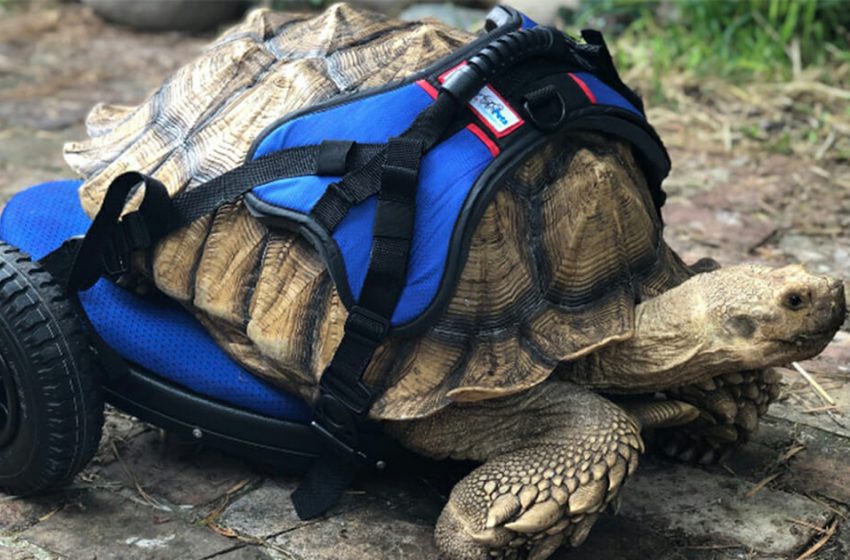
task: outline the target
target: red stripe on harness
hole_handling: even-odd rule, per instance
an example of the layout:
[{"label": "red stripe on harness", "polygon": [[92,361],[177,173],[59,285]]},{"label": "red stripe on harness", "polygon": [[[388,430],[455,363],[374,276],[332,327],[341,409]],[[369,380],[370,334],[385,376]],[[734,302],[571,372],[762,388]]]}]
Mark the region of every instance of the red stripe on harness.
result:
[{"label": "red stripe on harness", "polygon": [[[466,128],[472,133],[487,147],[491,154],[495,157],[499,155],[500,149],[496,143],[479,127],[474,123],[468,125]],[[435,99],[438,97],[438,91],[428,81],[423,79],[416,82],[428,95]]]},{"label": "red stripe on harness", "polygon": [[476,136],[487,147],[494,158],[498,156],[500,152],[500,149],[496,143],[479,127],[475,124],[469,124],[466,128]]},{"label": "red stripe on harness", "polygon": [[592,104],[597,104],[597,99],[593,93],[584,81],[573,73],[567,73],[576,83],[580,87],[587,97]]},{"label": "red stripe on harness", "polygon": [[434,99],[438,98],[438,93],[437,89],[432,86],[427,80],[422,79],[416,82],[426,93]]}]

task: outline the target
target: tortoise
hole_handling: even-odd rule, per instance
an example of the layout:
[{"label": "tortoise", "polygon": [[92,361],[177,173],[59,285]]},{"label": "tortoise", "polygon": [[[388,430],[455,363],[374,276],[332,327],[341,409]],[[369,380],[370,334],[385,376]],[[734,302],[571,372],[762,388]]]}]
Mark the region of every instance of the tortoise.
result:
[{"label": "tortoise", "polygon": [[[688,459],[708,461],[750,435],[778,391],[778,374],[769,367],[814,356],[825,347],[845,319],[843,284],[793,266],[775,269],[751,264],[721,268],[706,260],[689,267],[668,245],[643,171],[628,143],[597,133],[559,132],[504,177],[474,229],[454,293],[433,325],[415,337],[389,339],[377,352],[365,380],[382,388],[368,415],[405,446],[427,457],[463,459],[484,463],[455,485],[434,532],[439,551],[450,559],[545,558],[564,543],[578,547],[601,512],[614,501],[645,448],[640,432],[655,429],[666,452]],[[434,21],[404,22],[337,4],[318,15],[253,11],[136,107],[99,104],[86,119],[90,139],[65,146],[66,161],[86,180],[79,191],[84,210],[95,216],[111,180],[127,170],[138,170],[155,176],[176,196],[241,164],[254,139],[280,116],[330,99],[399,81],[468,43],[474,36]],[[142,291],[148,282],[189,309],[228,353],[257,376],[309,400],[316,398],[319,379],[341,341],[347,310],[321,256],[300,234],[264,226],[237,200],[175,232],[137,260],[135,272],[123,282]]]}]

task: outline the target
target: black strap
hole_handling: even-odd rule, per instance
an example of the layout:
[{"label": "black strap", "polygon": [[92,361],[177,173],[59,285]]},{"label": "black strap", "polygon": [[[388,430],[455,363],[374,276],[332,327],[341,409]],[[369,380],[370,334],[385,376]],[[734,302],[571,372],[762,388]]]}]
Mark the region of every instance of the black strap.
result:
[{"label": "black strap", "polygon": [[[164,185],[152,177],[136,172],[125,173],[114,179],[108,188],[101,206],[81,244],[75,244],[75,256],[70,262],[67,258],[53,259],[55,263],[64,262],[68,269],[55,271],[58,277],[67,279],[67,287],[71,293],[89,288],[102,276],[117,277],[129,270],[131,254],[135,251],[151,247],[169,233],[237,199],[254,186],[285,178],[316,174],[341,175],[353,169],[362,167],[383,152],[384,144],[359,144],[348,141],[326,141],[321,144],[284,150],[260,157],[228,172],[199,187],[185,191],[171,200]],[[144,186],[145,194],[139,210],[120,217],[127,202],[140,185]]]},{"label": "black strap", "polygon": [[385,148],[383,144],[362,144],[345,141],[326,141],[319,145],[307,146],[277,151],[248,162],[221,175],[196,188],[186,190],[174,198],[173,202],[179,213],[180,225],[188,224],[226,204],[236,200],[252,188],[276,180],[307,175],[341,175],[363,167]]},{"label": "black strap", "polygon": [[405,281],[414,224],[416,195],[420,163],[424,150],[423,140],[415,138],[394,138],[388,143],[386,162],[383,169],[373,232],[373,242],[369,265],[358,302],[361,307],[389,320],[395,308]]},{"label": "black strap", "polygon": [[355,478],[356,470],[352,468],[346,468],[336,461],[328,461],[321,458],[308,471],[291,496],[294,507],[299,518],[303,520],[313,519],[323,514],[336,503]]},{"label": "black strap", "polygon": [[363,166],[354,170],[343,176],[340,182],[330,184],[310,213],[316,222],[329,232],[333,232],[352,207],[372,196],[379,190],[381,171],[385,162],[385,151],[381,150],[368,162]]},{"label": "black strap", "polygon": [[317,157],[316,174],[322,176],[342,176],[347,170],[347,161],[350,152],[355,143],[351,141],[323,141],[319,148]]},{"label": "black strap", "polygon": [[[363,382],[362,378],[376,350],[385,341],[393,312],[405,283],[415,217],[415,203],[420,162],[424,151],[424,143],[420,138],[392,138],[388,143],[380,183],[369,265],[357,306],[352,308],[346,321],[343,338],[320,382],[320,392],[315,404],[311,426],[324,437],[326,451],[291,497],[296,511],[303,520],[320,515],[337,502],[355,469],[371,460],[362,449],[359,434],[378,391]],[[330,481],[345,481],[345,484],[322,484],[323,479]]]},{"label": "black strap", "polygon": [[[378,193],[382,185],[381,177],[386,159],[385,151],[381,150],[369,161],[361,167],[352,166],[353,170],[342,177],[341,182],[330,185],[311,211],[312,218],[328,232],[333,232],[351,208]],[[400,138],[421,140],[425,152],[435,145],[449,128],[454,120],[461,105],[447,92],[443,92],[429,107],[420,113],[408,129],[402,134]]]},{"label": "black strap", "polygon": [[645,113],[644,103],[639,95],[638,95],[622,81],[617,71],[607,45],[601,32],[593,29],[585,29],[581,31],[581,35],[587,44],[596,48],[593,71],[600,76],[606,83],[612,87],[622,95],[634,106],[642,113]]},{"label": "black strap", "polygon": [[[78,292],[90,288],[100,277],[126,265],[130,254],[134,249],[150,247],[154,237],[163,235],[174,216],[167,190],[159,181],[139,173],[132,172],[123,174],[114,180],[108,189],[99,211],[84,237],[71,238],[39,261],[57,280],[62,283],[79,310],[81,319],[87,330],[103,370],[107,376],[114,379],[124,375],[128,370],[123,358],[105,342],[91,323],[78,300]],[[138,210],[126,215],[122,221],[118,220],[128,200],[140,186],[144,186],[144,197]]]},{"label": "black strap", "polygon": [[[165,235],[176,218],[167,190],[164,185],[152,177],[136,172],[129,172],[119,176],[110,184],[99,210],[77,250],[67,275],[67,287],[70,294],[90,288],[101,277],[118,268],[127,268],[131,250],[148,247],[155,240]],[[129,214],[119,223],[120,217],[128,200],[140,186],[144,186],[144,197],[138,211]],[[143,229],[145,234],[139,234],[138,229]]]}]

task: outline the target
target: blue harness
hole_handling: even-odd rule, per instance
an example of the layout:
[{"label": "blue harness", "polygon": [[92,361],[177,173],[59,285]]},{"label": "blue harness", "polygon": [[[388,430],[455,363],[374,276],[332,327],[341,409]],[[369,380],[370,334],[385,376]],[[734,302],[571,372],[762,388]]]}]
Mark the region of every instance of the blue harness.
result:
[{"label": "blue harness", "polygon": [[[163,237],[230,202],[242,198],[250,212],[269,227],[295,230],[309,240],[322,256],[348,313],[343,339],[322,377],[310,424],[326,439],[328,456],[310,472],[292,499],[304,519],[319,515],[334,503],[349,481],[352,466],[381,464],[361,448],[358,433],[378,392],[361,380],[376,350],[390,336],[409,336],[423,331],[441,313],[453,294],[475,225],[506,175],[555,134],[568,130],[600,132],[628,141],[633,147],[658,209],[665,200],[660,185],[671,167],[665,148],[646,119],[640,98],[621,82],[600,33],[584,30],[582,44],[552,28],[539,27],[517,12],[501,7],[491,12],[484,35],[473,43],[405,81],[352,96],[341,97],[279,120],[256,139],[245,164],[170,200],[165,187],[154,178],[137,173],[125,173],[114,180],[84,239],[71,239],[42,262],[74,292],[92,287],[102,276],[116,277],[128,272],[132,252],[149,249]],[[120,218],[126,199],[142,183],[146,192],[139,210]],[[117,364],[122,360],[102,341],[99,351]]]}]

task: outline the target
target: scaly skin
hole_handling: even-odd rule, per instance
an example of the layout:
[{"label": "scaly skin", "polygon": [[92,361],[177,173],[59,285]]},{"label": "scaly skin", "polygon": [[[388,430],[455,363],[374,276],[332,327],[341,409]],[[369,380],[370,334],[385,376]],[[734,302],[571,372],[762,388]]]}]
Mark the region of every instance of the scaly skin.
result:
[{"label": "scaly skin", "polygon": [[453,560],[471,560],[527,558],[533,560],[546,559],[564,542],[576,547],[586,538],[599,513],[617,496],[625,479],[634,472],[643,446],[637,422],[623,410],[601,396],[568,383],[550,380],[524,393],[471,405],[452,407],[426,419],[388,424],[389,432],[416,452],[435,458],[451,458],[486,462],[455,486],[436,527],[436,540],[441,553]]},{"label": "scaly skin", "polygon": [[795,265],[776,269],[753,265],[739,265],[697,275],[675,288],[637,306],[634,335],[631,339],[608,346],[582,359],[560,365],[556,372],[559,377],[582,386],[609,393],[649,393],[706,382],[719,375],[764,368],[809,358],[821,352],[844,321],[846,308],[842,281],[809,274],[803,267]]},{"label": "scaly skin", "polygon": [[758,428],[760,418],[765,415],[770,404],[779,397],[781,375],[773,368],[761,370],[738,372],[721,375],[702,383],[675,388],[664,392],[667,396],[679,402],[683,401],[698,409],[698,417],[692,422],[682,426],[656,430],[651,437],[652,443],[651,447],[672,458],[691,463],[710,464],[720,461],[749,440]]},{"label": "scaly skin", "polygon": [[[572,363],[562,364],[552,378],[522,393],[491,400],[452,406],[422,420],[386,423],[387,430],[409,448],[429,457],[473,460],[485,462],[455,486],[436,526],[436,542],[443,555],[450,560],[546,559],[565,542],[577,547],[586,537],[599,512],[616,498],[626,477],[634,472],[643,446],[639,430],[690,421],[699,411],[725,414],[730,423],[707,427],[695,422],[680,437],[696,434],[696,439],[746,433],[756,428],[760,404],[766,407],[772,379],[728,372],[755,370],[814,356],[826,346],[844,320],[846,309],[842,283],[809,274],[799,266],[776,269],[754,266],[737,266],[698,275],[671,290],[638,305],[634,336]],[[642,394],[668,390],[680,400],[661,403],[624,402],[630,413],[589,389],[625,394]],[[687,386],[702,386],[699,395]]]}]

